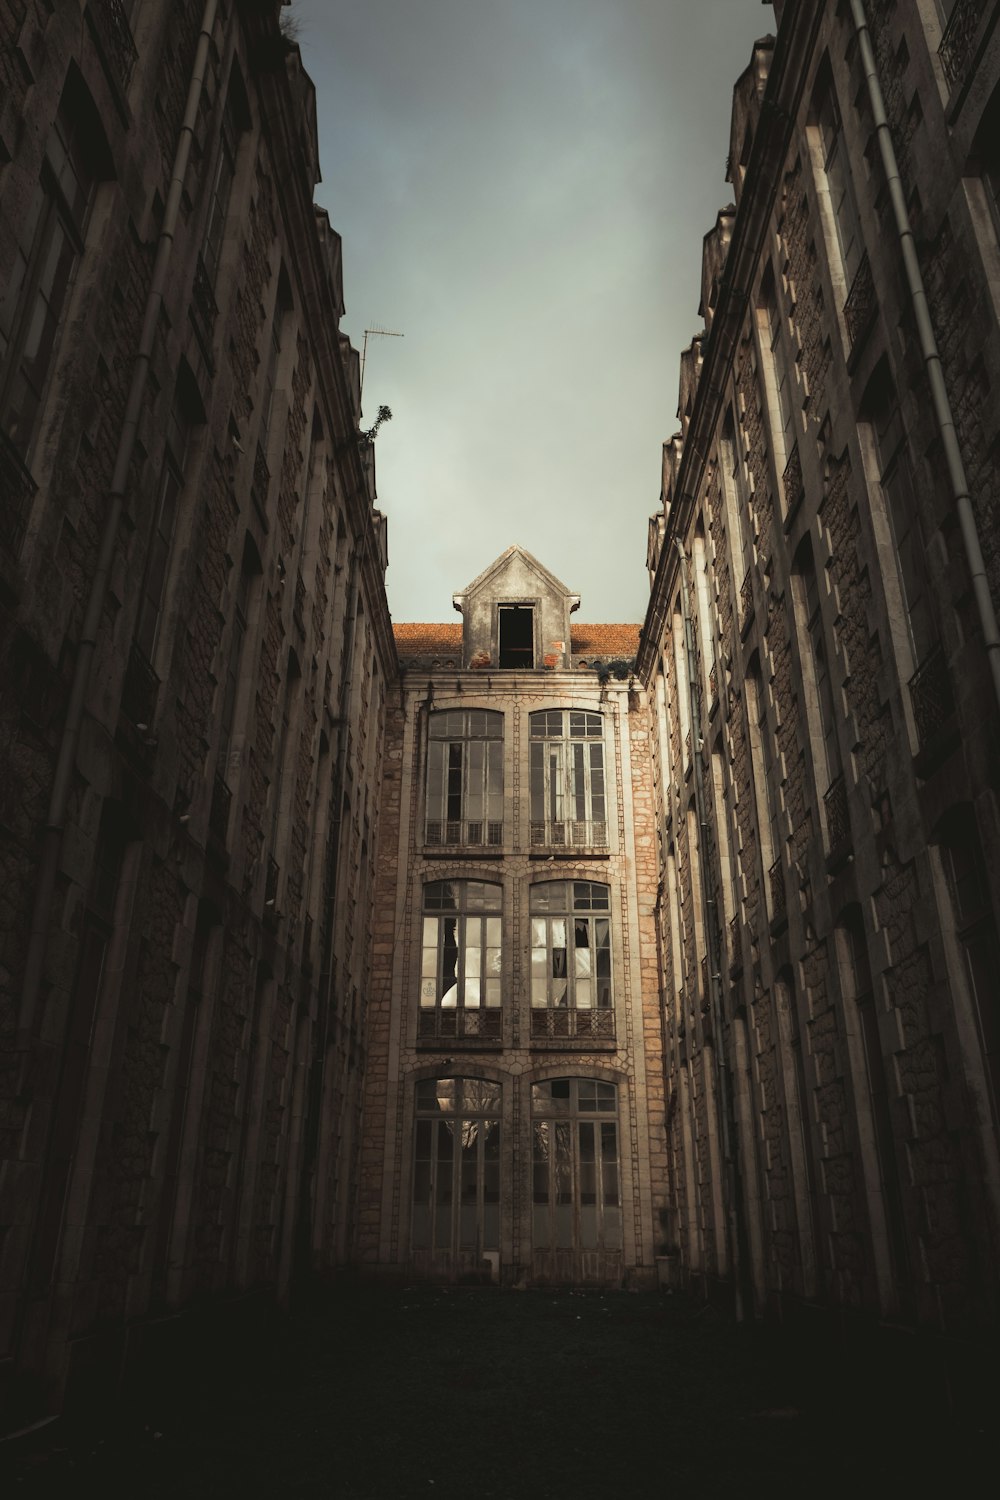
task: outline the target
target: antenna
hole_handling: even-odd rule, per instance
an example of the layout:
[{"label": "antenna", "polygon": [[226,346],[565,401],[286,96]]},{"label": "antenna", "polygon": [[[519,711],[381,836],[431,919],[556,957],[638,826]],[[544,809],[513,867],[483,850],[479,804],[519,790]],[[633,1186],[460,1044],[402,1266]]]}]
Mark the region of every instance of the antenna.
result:
[{"label": "antenna", "polygon": [[402,333],[390,330],[379,325],[364,329],[363,342],[360,363],[359,395],[363,392],[363,384],[366,360],[367,344],[369,336],[375,336],[404,337]]}]

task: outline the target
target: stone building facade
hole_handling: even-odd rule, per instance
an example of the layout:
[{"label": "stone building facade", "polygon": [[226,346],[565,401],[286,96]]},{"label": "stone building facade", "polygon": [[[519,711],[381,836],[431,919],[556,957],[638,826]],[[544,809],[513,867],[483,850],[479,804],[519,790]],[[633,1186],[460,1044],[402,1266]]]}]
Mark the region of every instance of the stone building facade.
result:
[{"label": "stone building facade", "polygon": [[653,918],[658,880],[648,752],[648,716],[632,675],[637,626],[570,626],[579,600],[525,550],[512,546],[454,600],[462,625],[397,625],[401,675],[388,703],[380,833],[358,1257],[368,1272],[516,1285],[653,1283],[666,1190],[666,1154]]},{"label": "stone building facade", "polygon": [[663,879],[658,909],[671,1155],[670,1243],[693,1283],[733,1287],[750,1314],[818,1307],[851,1318],[974,1338],[996,1322],[1000,1181],[998,1105],[1000,838],[997,797],[1000,402],[1000,210],[1000,7],[977,0],[906,5],[879,0],[820,6],[779,4],[777,37],[761,40],[734,91],[729,174],[736,198],[703,241],[702,329],[680,359],[680,432],[663,447],[662,511],[649,524],[651,600],[637,665],[654,713],[654,783]]},{"label": "stone building facade", "polygon": [[277,3],[9,2],[0,9],[0,957],[3,1236],[0,1242],[0,1372],[12,1393],[4,1422],[22,1426],[78,1393],[101,1393],[157,1355],[179,1309],[212,1293],[224,1301],[260,1289],[285,1297],[295,1267],[331,1266],[347,1256],[352,1230],[385,696],[397,666],[384,591],[385,525],[374,503],[373,445],[359,434],[358,360],[341,333],[340,240],[312,199],[318,177],[314,95],[295,48],[281,35]]}]

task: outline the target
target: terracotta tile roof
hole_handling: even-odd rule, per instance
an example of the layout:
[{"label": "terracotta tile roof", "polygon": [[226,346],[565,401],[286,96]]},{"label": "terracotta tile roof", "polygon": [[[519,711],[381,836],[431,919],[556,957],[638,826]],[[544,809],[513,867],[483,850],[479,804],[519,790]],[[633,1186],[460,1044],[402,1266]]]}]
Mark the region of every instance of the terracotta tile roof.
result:
[{"label": "terracotta tile roof", "polygon": [[398,653],[402,656],[419,655],[460,657],[462,648],[462,622],[453,623],[394,623],[393,631]]},{"label": "terracotta tile roof", "polygon": [[633,658],[638,653],[640,625],[636,624],[616,623],[599,624],[571,624],[571,648],[574,656],[593,654],[599,656],[626,658]]},{"label": "terracotta tile roof", "polygon": [[[638,651],[640,626],[636,624],[614,623],[576,625],[571,624],[571,648],[573,656],[590,655],[617,658],[633,658]],[[402,656],[460,656],[462,648],[462,622],[450,623],[394,623],[393,629],[398,653]]]}]

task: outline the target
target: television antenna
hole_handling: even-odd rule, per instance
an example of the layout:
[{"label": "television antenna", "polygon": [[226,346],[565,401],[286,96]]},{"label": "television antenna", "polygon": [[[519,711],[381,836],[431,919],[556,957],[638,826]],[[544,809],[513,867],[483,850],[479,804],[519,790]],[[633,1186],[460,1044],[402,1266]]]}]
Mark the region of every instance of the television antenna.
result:
[{"label": "television antenna", "polygon": [[376,324],[370,328],[366,328],[363,333],[363,342],[360,363],[359,396],[363,393],[363,386],[367,349],[367,343],[370,336],[403,337],[402,333],[393,331]]}]

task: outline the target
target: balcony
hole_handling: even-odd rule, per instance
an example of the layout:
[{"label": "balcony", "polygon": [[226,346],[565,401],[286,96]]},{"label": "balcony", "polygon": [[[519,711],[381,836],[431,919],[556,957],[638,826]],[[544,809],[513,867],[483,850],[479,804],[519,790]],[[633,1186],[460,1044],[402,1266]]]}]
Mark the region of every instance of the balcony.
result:
[{"label": "balcony", "polygon": [[538,1008],[531,1011],[531,1040],[615,1040],[614,1012],[610,1008],[598,1010],[546,1009]]},{"label": "balcony", "polygon": [[936,644],[910,680],[909,689],[919,743],[922,748],[936,735],[953,715],[955,706],[951,683],[944,654],[940,646]]},{"label": "balcony", "polygon": [[781,860],[779,856],[770,866],[768,878],[771,902],[772,921],[777,921],[786,916],[786,890]]},{"label": "balcony", "polygon": [[957,0],[947,25],[938,50],[943,69],[950,86],[954,87],[964,81],[973,59],[980,24],[989,6],[988,0]]},{"label": "balcony", "polygon": [[223,778],[217,772],[214,778],[212,797],[209,816],[209,833],[224,847],[227,839],[232,797],[232,792]]},{"label": "balcony", "polygon": [[800,454],[796,443],[792,448],[782,476],[785,516],[790,519],[798,507],[804,495],[804,487]]},{"label": "balcony", "polygon": [[499,1041],[502,1035],[502,1013],[499,1008],[479,1009],[468,1007],[459,1007],[447,1009],[421,1009],[418,1019],[418,1037],[422,1039],[446,1040],[451,1039],[475,1039]]},{"label": "balcony", "polygon": [[218,309],[213,290],[202,258],[199,254],[193,286],[190,313],[190,318],[203,355],[210,365],[215,323]]},{"label": "balcony", "polygon": [[742,968],[742,955],[740,939],[740,919],[738,913],[729,922],[729,950],[730,972],[731,976],[736,973]]},{"label": "balcony", "polygon": [[529,829],[529,842],[532,847],[607,847],[607,826],[605,821],[587,820],[548,821],[531,821]]},{"label": "balcony", "polygon": [[87,10],[87,19],[95,38],[107,69],[123,93],[127,92],[138,55],[129,24],[126,5],[120,0],[91,0]]},{"label": "balcony", "polygon": [[149,731],[155,717],[160,682],[152,666],[134,641],[130,651],[122,692],[121,711],[134,727],[142,733]]},{"label": "balcony", "polygon": [[14,446],[6,434],[0,431],[0,548],[15,560],[20,556],[31,508],[38,487],[23,464]]},{"label": "balcony", "polygon": [[752,568],[748,568],[740,588],[739,603],[739,625],[741,636],[745,636],[753,617],[754,607],[752,576]]},{"label": "balcony", "polygon": [[479,846],[500,847],[503,842],[503,824],[499,821],[469,820],[428,820],[425,830],[425,845],[433,846],[475,847]]},{"label": "balcony", "polygon": [[841,773],[831,784],[824,796],[824,800],[829,854],[834,856],[850,847],[851,837],[845,776]]},{"label": "balcony", "polygon": [[866,253],[861,261],[844,306],[844,317],[852,352],[860,345],[873,323],[877,309],[877,303],[870,264]]}]

